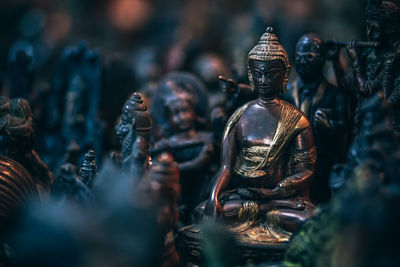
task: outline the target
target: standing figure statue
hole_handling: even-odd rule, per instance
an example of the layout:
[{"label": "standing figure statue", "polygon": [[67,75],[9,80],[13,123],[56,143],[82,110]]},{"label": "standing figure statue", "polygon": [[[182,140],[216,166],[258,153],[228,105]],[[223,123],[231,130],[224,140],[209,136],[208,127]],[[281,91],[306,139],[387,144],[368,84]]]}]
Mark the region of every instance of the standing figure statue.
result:
[{"label": "standing figure statue", "polygon": [[318,157],[315,175],[311,188],[311,198],[316,203],[329,201],[331,193],[328,184],[328,177],[332,167],[334,164],[342,161],[345,155],[347,126],[348,126],[348,120],[346,98],[340,90],[326,80],[323,74],[323,69],[325,64],[327,52],[327,48],[324,41],[316,34],[311,33],[305,35],[300,38],[296,45],[295,64],[298,78],[288,85],[287,93],[284,98],[301,110],[309,120],[313,128],[314,138]]},{"label": "standing figure statue", "polygon": [[390,1],[374,0],[368,0],[365,14],[366,20],[366,33],[368,40],[381,43],[378,47],[363,49],[359,46],[357,41],[348,42],[347,49],[348,53],[353,64],[355,83],[359,95],[365,98],[369,97],[382,91],[385,99],[392,109],[392,123],[396,134],[400,136],[400,33],[400,7],[396,4]]},{"label": "standing figure statue", "polygon": [[239,242],[248,248],[250,244],[268,249],[272,246],[286,244],[292,233],[306,220],[312,215],[314,208],[309,196],[309,187],[313,177],[316,159],[316,153],[311,125],[303,113],[291,104],[278,98],[279,92],[285,89],[288,81],[290,66],[287,54],[281,45],[272,27],[268,27],[257,44],[248,54],[248,74],[251,85],[258,94],[258,99],[249,102],[236,110],[227,123],[222,142],[222,159],[220,171],[212,189],[209,200],[198,207],[197,212],[210,215],[215,218],[220,216],[228,229],[237,235]]},{"label": "standing figure statue", "polygon": [[116,134],[118,135],[122,149],[122,158],[116,161],[121,161],[122,165],[122,169],[124,173],[135,179],[140,179],[146,169],[148,169],[150,163],[149,146],[149,142],[151,127],[151,118],[146,106],[143,101],[143,98],[141,94],[135,92],[124,104],[119,122],[118,123],[115,128]]},{"label": "standing figure statue", "polygon": [[[98,112],[100,97],[101,84],[102,64],[100,56],[96,50],[89,50],[86,44],[83,42],[76,47],[69,47],[64,50],[60,65],[58,72],[54,78],[52,85],[51,99],[49,102],[48,135],[45,141],[47,151],[52,151],[49,161],[54,167],[58,167],[63,160],[71,163],[77,166],[79,156],[89,149],[94,149],[97,158],[100,160],[103,130],[103,127],[98,117]],[[54,156],[55,151],[58,155],[56,163]]]},{"label": "standing figure statue", "polygon": [[156,155],[163,152],[167,152],[171,153],[174,159],[178,164],[181,176],[180,183],[182,189],[179,203],[180,221],[184,224],[190,224],[192,221],[192,211],[198,204],[207,198],[206,189],[210,182],[211,178],[213,160],[215,156],[215,149],[213,141],[213,136],[211,132],[201,131],[201,126],[204,122],[202,121],[201,112],[207,104],[202,87],[198,86],[194,87],[190,82],[196,85],[197,81],[190,75],[178,75],[172,73],[160,82],[157,98],[153,99],[152,107],[155,120],[163,127],[163,137],[157,141],[152,149],[152,154]]}]

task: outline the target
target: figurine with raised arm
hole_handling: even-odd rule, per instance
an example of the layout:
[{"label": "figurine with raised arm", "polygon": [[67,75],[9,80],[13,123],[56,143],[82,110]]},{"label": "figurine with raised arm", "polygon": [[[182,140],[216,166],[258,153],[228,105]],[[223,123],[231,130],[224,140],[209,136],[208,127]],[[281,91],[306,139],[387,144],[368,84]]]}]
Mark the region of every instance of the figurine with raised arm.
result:
[{"label": "figurine with raised arm", "polygon": [[317,203],[322,202],[327,202],[330,198],[330,190],[328,184],[328,177],[333,164],[342,161],[345,155],[346,141],[346,136],[348,121],[346,98],[338,88],[328,82],[323,74],[323,69],[328,51],[324,41],[317,34],[309,33],[301,37],[296,45],[295,64],[298,77],[293,82],[288,85],[287,93],[284,98],[301,110],[310,121],[313,127],[314,138],[318,156],[315,177],[312,184],[311,191],[311,199]]},{"label": "figurine with raised arm", "polygon": [[377,93],[382,92],[386,101],[392,108],[392,123],[396,134],[400,136],[400,66],[399,62],[400,50],[400,7],[392,1],[372,0],[368,0],[365,14],[366,20],[366,34],[369,41],[379,42],[380,46],[367,49],[360,49],[359,42],[355,41],[349,42],[347,46],[347,50],[353,64],[356,87],[359,95],[365,98]]}]

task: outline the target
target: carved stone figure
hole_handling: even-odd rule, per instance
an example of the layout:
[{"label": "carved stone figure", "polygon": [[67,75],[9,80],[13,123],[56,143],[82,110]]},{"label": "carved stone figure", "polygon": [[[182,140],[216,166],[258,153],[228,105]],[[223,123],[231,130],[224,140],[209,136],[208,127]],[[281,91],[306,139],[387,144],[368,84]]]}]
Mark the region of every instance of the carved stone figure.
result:
[{"label": "carved stone figure", "polygon": [[9,100],[9,99],[3,96],[0,100],[0,120],[4,123],[0,133],[2,137],[1,142],[2,151],[3,155],[10,157],[22,165],[28,171],[38,188],[41,198],[46,198],[50,191],[50,187],[53,181],[53,175],[47,166],[40,158],[33,147],[34,143],[33,120],[32,112],[29,104],[25,99],[19,98]]},{"label": "carved stone figure", "polygon": [[148,168],[150,159],[149,156],[149,142],[151,126],[151,118],[146,106],[143,101],[143,96],[139,93],[134,93],[125,103],[122,109],[121,116],[119,122],[116,126],[115,129],[120,141],[122,148],[122,167],[124,172],[130,175],[134,175],[137,179],[142,176],[144,170]]},{"label": "carved stone figure", "polygon": [[57,201],[62,204],[69,201],[81,204],[86,206],[90,205],[91,201],[91,193],[89,189],[85,184],[78,176],[76,166],[69,163],[67,163],[61,166],[60,174],[55,180],[52,187],[51,194],[52,199]]},{"label": "carved stone figure", "polygon": [[330,198],[330,190],[328,184],[328,177],[332,167],[336,163],[342,161],[345,155],[347,126],[348,117],[347,110],[346,98],[340,90],[326,80],[323,74],[323,69],[328,51],[324,41],[318,35],[310,33],[301,37],[297,43],[296,47],[295,64],[298,78],[291,83],[288,87],[287,93],[284,98],[301,110],[309,120],[313,127],[314,138],[318,156],[315,177],[312,184],[311,191],[311,198],[316,202],[327,202]]},{"label": "carved stone figure", "polygon": [[395,133],[400,135],[400,78],[399,74],[400,66],[399,62],[400,48],[399,44],[400,38],[400,9],[398,5],[393,2],[378,0],[369,0],[367,5],[365,14],[366,20],[366,34],[369,41],[379,42],[380,46],[367,49],[360,49],[356,41],[350,42],[347,47],[348,53],[353,63],[355,81],[358,94],[363,97],[369,97],[381,91],[383,93],[386,100],[393,110],[392,121]]},{"label": "carved stone figure", "polygon": [[95,154],[93,150],[89,150],[85,155],[82,165],[79,170],[79,177],[80,175],[82,181],[89,187],[90,187],[93,181],[97,175],[98,174],[98,170],[95,158]]},{"label": "carved stone figure", "polygon": [[170,152],[178,164],[181,177],[180,182],[182,189],[180,201],[180,218],[183,223],[187,224],[191,222],[191,213],[195,206],[207,197],[202,195],[210,179],[210,165],[212,164],[215,153],[212,134],[209,132],[199,131],[196,124],[197,118],[196,107],[198,99],[198,95],[193,92],[188,84],[180,84],[178,80],[171,79],[166,81],[163,88],[164,92],[159,92],[163,97],[164,113],[167,117],[168,123],[164,129],[165,137],[156,142],[152,151],[154,155],[163,152]]}]

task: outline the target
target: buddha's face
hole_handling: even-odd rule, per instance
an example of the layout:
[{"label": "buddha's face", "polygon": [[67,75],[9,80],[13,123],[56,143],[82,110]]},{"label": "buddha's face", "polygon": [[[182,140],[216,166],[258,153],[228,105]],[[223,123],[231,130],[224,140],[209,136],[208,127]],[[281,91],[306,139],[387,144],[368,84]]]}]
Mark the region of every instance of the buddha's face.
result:
[{"label": "buddha's face", "polygon": [[295,64],[296,70],[299,76],[304,79],[311,79],[314,77],[319,77],[322,72],[325,61],[323,50],[323,41],[316,36],[312,35],[305,35],[299,39],[296,45]]},{"label": "buddha's face", "polygon": [[283,63],[279,60],[274,60],[265,62],[257,60],[249,60],[249,69],[252,76],[253,80],[254,87],[258,94],[267,97],[272,97],[277,96],[280,90],[282,89],[285,76],[285,72]]},{"label": "buddha's face", "polygon": [[170,124],[175,130],[182,132],[190,130],[194,125],[195,119],[195,114],[193,109],[189,102],[184,100],[180,100],[178,101],[174,101],[172,105],[168,107],[168,116]]}]

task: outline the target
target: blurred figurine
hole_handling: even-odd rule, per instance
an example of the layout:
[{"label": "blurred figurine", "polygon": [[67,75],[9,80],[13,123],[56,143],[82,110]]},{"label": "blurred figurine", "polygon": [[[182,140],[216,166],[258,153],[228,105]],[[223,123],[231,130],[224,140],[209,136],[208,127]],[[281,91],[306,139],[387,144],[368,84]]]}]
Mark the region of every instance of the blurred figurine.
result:
[{"label": "blurred figurine", "polygon": [[134,93],[124,104],[119,122],[115,128],[116,134],[118,135],[122,149],[122,167],[124,172],[135,177],[134,178],[139,179],[143,173],[149,166],[150,162],[149,147],[149,142],[151,126],[151,118],[146,106],[143,101],[143,96],[139,93]]},{"label": "blurred figurine", "polygon": [[222,93],[219,87],[219,77],[220,75],[228,77],[232,77],[232,74],[228,66],[224,60],[219,54],[213,53],[208,52],[203,54],[196,59],[193,65],[193,70],[201,79],[205,84],[206,88],[207,87],[209,99],[209,107],[212,109],[215,105],[219,104],[221,100]]},{"label": "blurred figurine", "polygon": [[313,176],[316,158],[316,151],[314,146],[311,126],[307,119],[299,110],[289,103],[278,98],[278,93],[286,88],[290,70],[288,57],[272,27],[268,27],[257,44],[248,54],[248,72],[251,85],[258,94],[257,100],[251,101],[236,110],[229,120],[224,133],[222,149],[222,165],[210,195],[209,201],[198,207],[197,211],[214,217],[221,216],[225,226],[235,234],[244,249],[253,244],[264,249],[258,256],[257,261],[261,260],[263,252],[271,253],[270,249],[284,246],[293,232],[306,220],[313,214],[314,206],[309,199],[309,186]]},{"label": "blurred figurine", "polygon": [[355,81],[358,94],[365,98],[382,91],[386,100],[393,110],[392,119],[394,130],[399,136],[400,132],[400,78],[399,74],[400,66],[399,62],[400,48],[399,44],[400,38],[400,9],[398,5],[393,2],[378,0],[369,0],[367,5],[365,14],[366,20],[366,34],[369,41],[379,42],[380,46],[366,49],[361,49],[359,42],[355,41],[349,42],[347,46],[347,50],[353,64]]},{"label": "blurred figurine", "polygon": [[213,167],[212,162],[214,155],[214,147],[211,133],[202,131],[206,127],[207,108],[208,104],[207,99],[206,89],[201,81],[195,76],[189,73],[181,72],[172,72],[163,77],[159,83],[157,93],[152,100],[152,113],[158,128],[156,128],[155,136],[159,136],[159,140],[155,144],[153,150],[155,154],[166,151],[172,153],[174,158],[178,163],[181,175],[180,183],[182,188],[181,198],[179,202],[180,206],[180,220],[185,224],[191,223],[191,213],[194,207],[205,198],[204,194],[210,179],[210,173]]},{"label": "blurred figurine", "polygon": [[327,48],[324,41],[316,34],[310,33],[301,37],[297,43],[296,47],[295,64],[298,78],[288,85],[288,90],[284,98],[301,110],[309,120],[313,127],[314,138],[318,156],[315,176],[311,188],[311,199],[317,203],[330,201],[330,190],[328,184],[328,177],[332,167],[336,163],[342,161],[345,155],[346,142],[347,122],[348,118],[347,111],[346,99],[340,90],[333,85],[328,83],[323,74],[323,69],[325,64],[327,52]]},{"label": "blurred figurine", "polygon": [[249,85],[243,84],[239,84],[231,78],[227,78],[221,75],[219,78],[219,88],[221,92],[218,99],[211,108],[212,108],[210,117],[215,137],[219,144],[220,140],[221,142],[224,127],[228,119],[234,112],[238,108],[244,104],[248,102],[257,98],[257,96],[253,89]]},{"label": "blurred figurine", "polygon": [[391,211],[400,204],[400,192],[398,175],[399,157],[400,148],[390,124],[388,108],[381,104],[383,99],[378,100],[376,95],[363,104],[362,111],[362,121],[369,121],[368,125],[364,123],[360,133],[366,142],[358,144],[359,156],[357,162],[347,164],[341,184],[341,189],[333,199],[319,210],[300,230],[292,239],[289,247],[285,255],[286,266],[341,266],[350,264],[352,266],[375,266],[384,263],[389,266],[396,266],[399,259],[397,251],[393,245],[399,237],[398,232],[394,230],[400,218]]},{"label": "blurred figurine", "polygon": [[163,267],[176,266],[179,264],[179,257],[176,251],[175,242],[179,218],[178,207],[178,201],[180,192],[179,177],[179,168],[177,163],[173,159],[172,155],[168,153],[163,153],[157,157],[150,168],[145,174],[140,185],[141,200],[146,202],[157,210],[157,219],[161,229],[165,235],[164,250],[162,254],[163,260]]},{"label": "blurred figurine", "polygon": [[[96,157],[100,159],[103,128],[98,118],[98,113],[101,83],[102,63],[99,55],[97,51],[88,49],[85,43],[81,43],[75,48],[65,48],[59,70],[53,81],[52,88],[52,98],[49,102],[50,106],[49,111],[48,125],[49,131],[57,137],[48,138],[47,142],[49,146],[48,151],[61,146],[60,158],[64,157],[68,147],[72,145],[77,148],[79,153],[89,149],[94,149],[97,153]],[[62,144],[51,144],[51,139],[55,141],[60,140],[59,135],[61,135]],[[69,162],[73,164],[77,164],[77,162]]]},{"label": "blurred figurine", "polygon": [[33,147],[34,145],[34,135],[32,122],[33,118],[31,109],[29,103],[24,99],[19,98],[10,100],[3,96],[0,100],[0,112],[1,120],[7,122],[1,130],[1,139],[2,153],[20,163],[30,173],[38,188],[41,198],[46,198],[50,191],[50,187],[53,181],[53,175],[47,166],[40,158]]},{"label": "blurred figurine", "polygon": [[198,95],[188,89],[189,85],[185,84],[180,85],[179,80],[175,81],[171,79],[164,82],[163,92],[157,92],[163,96],[164,112],[168,123],[167,134],[162,138],[156,142],[152,150],[153,154],[158,154],[162,152],[170,152],[178,164],[181,176],[180,181],[182,189],[181,197],[179,202],[180,206],[180,220],[185,224],[191,223],[191,213],[195,206],[205,199],[204,192],[210,181],[210,166],[212,165],[215,153],[212,134],[210,132],[200,131],[196,127],[196,120],[198,119],[196,111],[196,105],[198,105]]},{"label": "blurred figurine", "polygon": [[69,202],[69,201],[81,204],[86,206],[91,203],[91,194],[89,189],[81,179],[77,175],[77,171],[75,166],[69,163],[67,163],[63,165],[62,164],[60,174],[55,180],[52,187],[51,194],[52,199],[61,203]]},{"label": "blurred figurine", "polygon": [[15,98],[19,97],[29,99],[31,95],[32,91],[33,79],[33,73],[32,69],[33,63],[33,56],[28,54],[29,52],[22,49],[14,54],[10,54],[10,60],[9,64],[10,64],[9,70],[10,86],[10,90],[9,94],[10,98]]},{"label": "blurred figurine", "polygon": [[89,187],[92,185],[93,181],[98,174],[98,170],[95,158],[95,154],[93,150],[89,150],[85,155],[82,165],[79,170],[79,177],[80,175],[82,181]]}]

